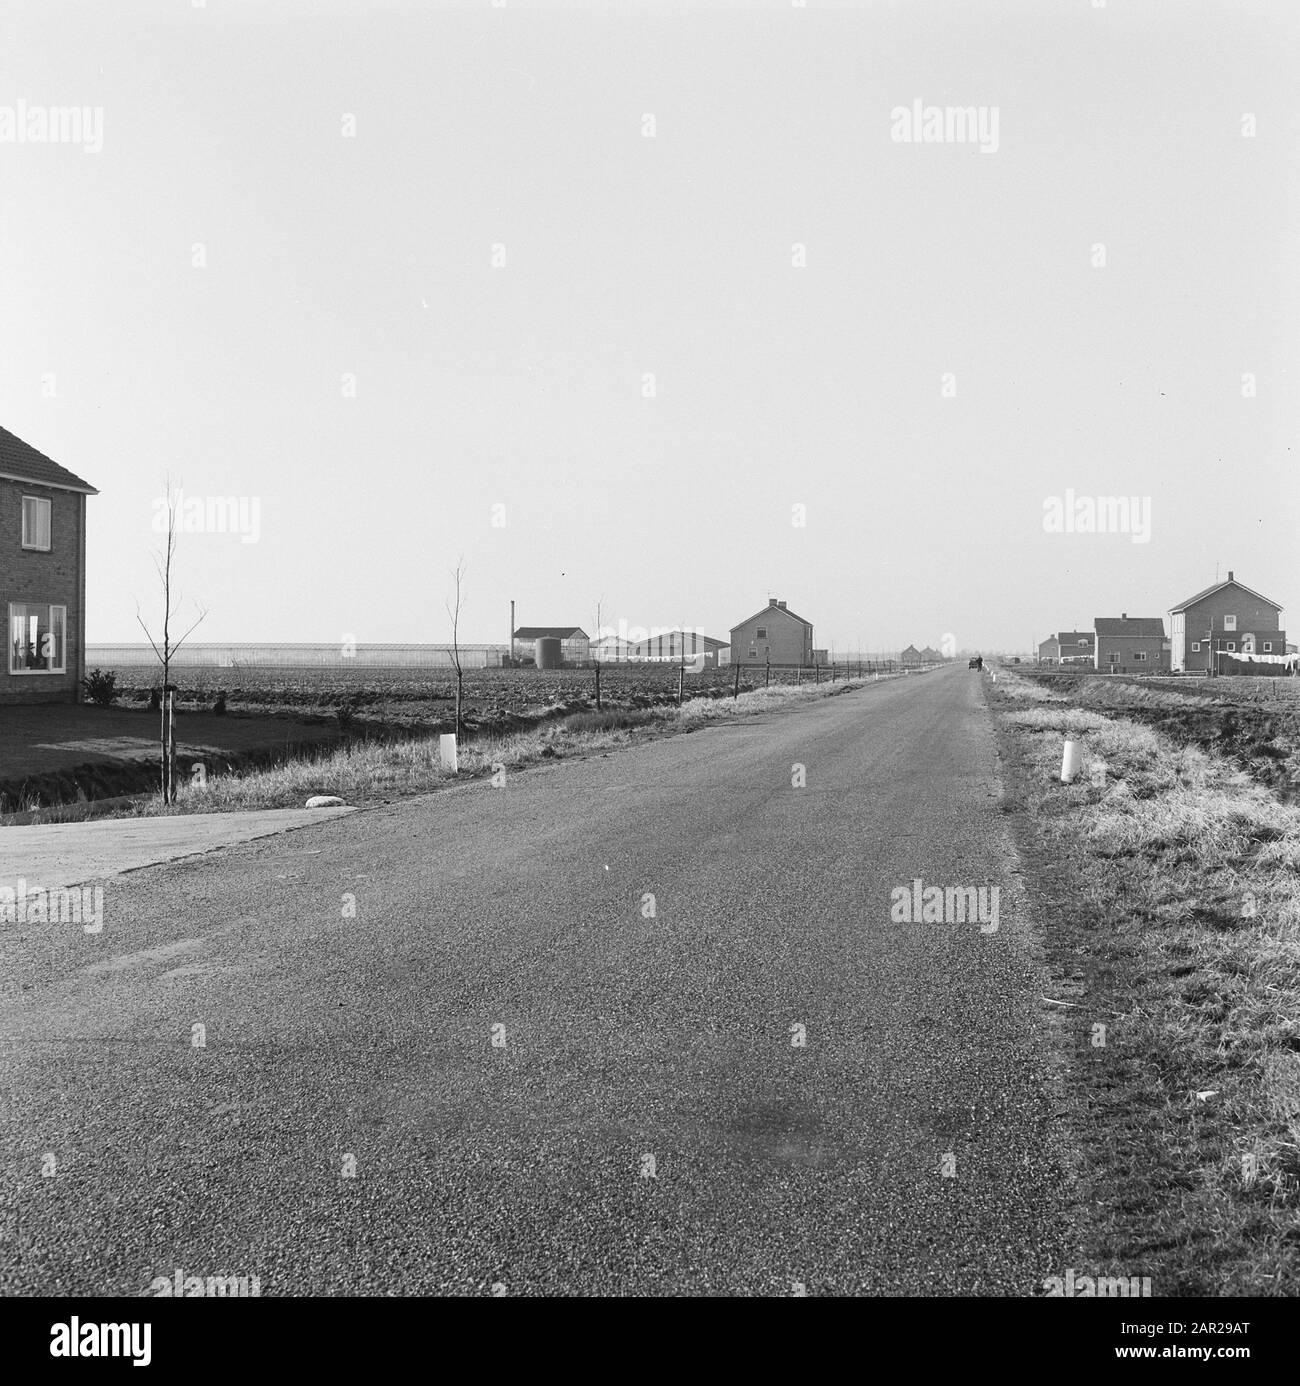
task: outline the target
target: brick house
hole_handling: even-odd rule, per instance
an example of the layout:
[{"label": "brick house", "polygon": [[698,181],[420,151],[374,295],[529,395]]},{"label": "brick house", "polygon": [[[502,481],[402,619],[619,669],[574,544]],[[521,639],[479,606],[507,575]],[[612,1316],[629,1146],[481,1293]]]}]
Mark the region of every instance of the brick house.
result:
[{"label": "brick house", "polygon": [[1046,664],[1085,663],[1089,666],[1095,665],[1095,631],[1061,631],[1038,644],[1038,662]]},{"label": "brick house", "polygon": [[785,601],[770,599],[767,607],[730,630],[730,654],[732,663],[751,665],[805,666],[813,663],[813,625],[789,610]]},{"label": "brick house", "polygon": [[914,645],[910,645],[900,652],[899,657],[900,664],[909,666],[914,665],[919,665],[922,661],[922,654]]},{"label": "brick house", "polygon": [[86,499],[97,490],[5,429],[0,428],[0,615],[7,635],[4,668],[0,678],[0,704],[79,701],[85,671]]},{"label": "brick house", "polygon": [[1094,623],[1096,648],[1094,666],[1098,670],[1117,673],[1150,673],[1169,672],[1169,650],[1162,618],[1128,617],[1125,612],[1120,618],[1096,618]]},{"label": "brick house", "polygon": [[1171,667],[1174,672],[1200,672],[1211,668],[1225,654],[1247,658],[1253,655],[1284,656],[1287,652],[1282,606],[1236,581],[1233,571],[1229,569],[1227,579],[1199,592],[1171,610]]}]

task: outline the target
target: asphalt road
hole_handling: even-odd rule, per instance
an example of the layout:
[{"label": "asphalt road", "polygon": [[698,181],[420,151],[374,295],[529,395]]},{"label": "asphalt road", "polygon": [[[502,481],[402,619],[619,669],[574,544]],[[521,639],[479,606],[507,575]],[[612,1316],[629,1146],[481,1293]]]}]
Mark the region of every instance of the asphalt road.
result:
[{"label": "asphalt road", "polygon": [[[157,1276],[257,1275],[261,1293],[1027,1294],[1070,1264],[1063,1223],[1066,1188],[1053,1094],[1054,1042],[1039,999],[1047,987],[998,795],[994,741],[977,674],[956,667],[749,719],[482,782],[109,881],[99,935],[66,925],[0,928],[0,1101],[4,1102],[0,1291],[145,1294]],[[924,884],[1000,887],[999,925],[891,922],[891,890]]]}]

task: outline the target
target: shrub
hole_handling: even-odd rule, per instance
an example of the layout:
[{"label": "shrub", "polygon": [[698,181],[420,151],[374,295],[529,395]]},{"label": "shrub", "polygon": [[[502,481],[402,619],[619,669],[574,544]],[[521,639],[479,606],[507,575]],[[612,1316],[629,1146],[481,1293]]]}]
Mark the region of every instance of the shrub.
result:
[{"label": "shrub", "polygon": [[223,716],[227,715],[227,710],[226,693],[223,691],[218,694],[214,704],[213,711],[215,716]]},{"label": "shrub", "polygon": [[97,668],[90,671],[82,681],[88,699],[93,703],[102,707],[112,706],[118,696],[115,673]]}]

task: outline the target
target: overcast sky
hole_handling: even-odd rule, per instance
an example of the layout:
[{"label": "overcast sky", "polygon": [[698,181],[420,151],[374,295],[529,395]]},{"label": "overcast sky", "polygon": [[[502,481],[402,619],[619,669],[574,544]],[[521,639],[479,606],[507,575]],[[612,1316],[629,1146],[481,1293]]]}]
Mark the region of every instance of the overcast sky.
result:
[{"label": "overcast sky", "polygon": [[[258,504],[257,534],[186,533],[178,554],[183,593],[209,607],[205,640],[445,640],[449,571],[462,556],[468,569],[462,639],[504,642],[514,597],[520,624],[594,624],[598,597],[610,624],[699,626],[720,637],[774,594],[815,624],[817,645],[1015,647],[1107,614],[1158,614],[1227,571],[1291,609],[1297,598],[1300,305],[1297,301],[1300,5],[1279,3],[1027,0],[1023,3],[561,3],[557,0],[378,3],[5,0],[0,25],[0,423],[100,488],[89,504],[89,641],[139,640],[136,603],[155,611],[153,504],[168,470],[189,497],[237,496]],[[1048,533],[1044,505],[1067,494],[1149,499],[1150,533]],[[103,111],[80,145],[18,138],[23,110],[76,105]],[[985,139],[904,140],[915,103],[982,113]]]}]

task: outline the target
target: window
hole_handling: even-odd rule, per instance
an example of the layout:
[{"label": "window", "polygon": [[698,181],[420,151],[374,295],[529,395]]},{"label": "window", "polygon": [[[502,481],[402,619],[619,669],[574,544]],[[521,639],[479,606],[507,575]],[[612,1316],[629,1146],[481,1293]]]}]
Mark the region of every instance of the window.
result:
[{"label": "window", "polygon": [[763,627],[758,627],[756,630],[756,639],[763,640],[767,638],[767,628]]},{"label": "window", "polygon": [[1088,647],[1089,643],[1087,639],[1079,639],[1077,642],[1078,647],[1085,649]]},{"label": "window", "polygon": [[1146,662],[1148,659],[1148,653],[1144,651],[1136,651],[1134,654],[1134,660],[1138,662]]},{"label": "window", "polygon": [[1191,651],[1194,653],[1200,653],[1200,642],[1192,642],[1191,647]]},{"label": "window", "polygon": [[1237,645],[1232,641],[1227,641],[1225,647],[1227,651],[1235,651]]},{"label": "window", "polygon": [[1237,619],[1236,615],[1224,615],[1224,631],[1235,631],[1237,628]]},{"label": "window", "polygon": [[1264,653],[1272,653],[1272,642],[1263,642],[1262,649]]},{"label": "window", "polygon": [[22,499],[22,548],[49,551],[51,547],[51,500],[25,496]]},{"label": "window", "polygon": [[1108,662],[1115,664],[1120,662],[1120,654],[1117,652],[1112,652],[1107,655]]},{"label": "window", "polygon": [[25,603],[16,603],[9,606],[9,673],[14,674],[52,674],[65,672],[66,650],[66,607]]}]

